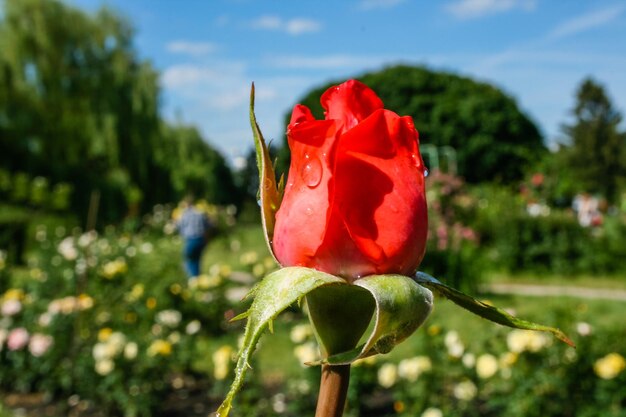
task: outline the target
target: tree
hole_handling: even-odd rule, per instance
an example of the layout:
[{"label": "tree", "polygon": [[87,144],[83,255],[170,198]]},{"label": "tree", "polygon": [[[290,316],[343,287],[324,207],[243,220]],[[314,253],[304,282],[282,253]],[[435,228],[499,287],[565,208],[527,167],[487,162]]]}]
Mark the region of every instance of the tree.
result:
[{"label": "tree", "polygon": [[[399,114],[412,116],[420,135],[420,143],[425,144],[429,143],[439,146],[451,146],[456,149],[460,174],[469,182],[492,181],[510,182],[521,178],[529,165],[547,151],[536,125],[519,108],[514,100],[495,87],[452,74],[432,71],[425,68],[400,65],[355,77],[368,85],[379,95],[387,108]],[[319,103],[320,95],[334,82],[311,91],[299,102],[310,107],[316,117],[323,118],[323,111]],[[280,155],[285,159],[285,150]]]},{"label": "tree", "polygon": [[115,221],[127,214],[130,207],[148,209],[156,203],[177,200],[189,187],[209,193],[198,197],[209,197],[217,203],[233,202],[237,198],[229,168],[222,157],[202,139],[196,130],[167,126],[160,116],[159,74],[148,61],[141,59],[133,47],[134,31],[129,21],[105,8],[90,15],[57,0],[4,0],[1,4],[4,10],[0,15],[0,167],[11,172],[27,172],[32,176],[44,176],[52,182],[70,182],[74,188],[73,211],[85,216],[90,194],[95,190],[102,195],[100,217],[104,221]]},{"label": "tree", "polygon": [[563,130],[569,140],[560,150],[560,154],[576,181],[578,191],[584,191],[594,193],[599,193],[610,202],[615,202],[618,196],[619,187],[626,179],[626,133],[617,131],[622,118],[620,114],[613,106],[602,85],[590,78],[586,78],[581,84],[576,94],[576,103],[572,112],[576,121],[571,125],[564,125]]}]

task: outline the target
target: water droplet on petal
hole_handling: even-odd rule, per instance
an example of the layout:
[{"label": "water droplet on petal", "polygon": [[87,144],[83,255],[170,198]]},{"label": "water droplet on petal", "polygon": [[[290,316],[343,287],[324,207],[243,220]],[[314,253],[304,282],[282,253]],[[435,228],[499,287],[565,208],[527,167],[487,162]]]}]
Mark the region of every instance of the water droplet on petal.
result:
[{"label": "water droplet on petal", "polygon": [[430,172],[428,171],[430,170],[426,169],[424,171],[424,177],[428,177]]},{"label": "water droplet on petal", "polygon": [[313,214],[313,209],[311,207],[307,207],[305,210],[305,213],[310,216],[311,215]]},{"label": "water droplet on petal", "polygon": [[310,158],[306,155],[307,160],[302,168],[300,173],[303,180],[306,185],[310,188],[315,188],[320,183],[322,176],[322,166],[320,161],[317,157]]}]

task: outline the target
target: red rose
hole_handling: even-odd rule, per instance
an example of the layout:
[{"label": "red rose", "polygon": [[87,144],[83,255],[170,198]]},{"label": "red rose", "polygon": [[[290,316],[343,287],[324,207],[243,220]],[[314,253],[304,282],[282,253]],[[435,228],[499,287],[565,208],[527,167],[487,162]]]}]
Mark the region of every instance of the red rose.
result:
[{"label": "red rose", "polygon": [[409,275],[415,271],[423,258],[427,233],[427,212],[424,187],[424,166],[419,152],[418,134],[410,117],[403,117],[383,108],[383,103],[371,89],[356,80],[351,80],[327,90],[320,99],[325,111],[326,120],[315,120],[307,106],[295,105],[288,129],[288,141],[291,152],[291,164],[284,197],[277,213],[272,246],[277,259],[285,266],[302,266],[312,268],[343,277],[350,281],[366,275],[395,273]]}]

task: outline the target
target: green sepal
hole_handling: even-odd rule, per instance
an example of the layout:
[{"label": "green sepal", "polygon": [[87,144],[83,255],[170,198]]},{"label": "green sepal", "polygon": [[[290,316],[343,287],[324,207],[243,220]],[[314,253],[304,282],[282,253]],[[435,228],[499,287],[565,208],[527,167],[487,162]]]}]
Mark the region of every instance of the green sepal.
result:
[{"label": "green sepal", "polygon": [[408,277],[399,275],[373,275],[356,280],[353,284],[368,291],[374,299],[375,305],[374,326],[365,343],[349,351],[337,353],[321,360],[321,363],[328,363],[333,365],[348,364],[360,359],[380,353],[387,353],[412,334],[420,327],[432,311],[433,303],[433,296],[430,290],[421,286]]},{"label": "green sepal", "polygon": [[216,415],[220,417],[227,417],[233,398],[242,386],[246,370],[249,366],[249,358],[255,349],[260,336],[278,314],[310,292],[322,286],[333,285],[348,285],[344,279],[311,269],[298,267],[287,267],[279,270],[267,276],[253,288],[255,298],[246,314],[248,318],[244,334],[242,346],[238,354],[238,358],[235,370],[235,377],[230,389],[224,401],[219,408]]},{"label": "green sepal", "polygon": [[518,318],[508,313],[502,309],[486,304],[442,283],[435,278],[423,272],[417,272],[415,276],[416,282],[430,289],[440,295],[450,300],[459,306],[479,316],[495,323],[514,328],[520,329],[542,331],[552,333],[556,338],[573,347],[576,345],[560,330],[556,328],[538,324]]},{"label": "green sepal", "polygon": [[370,293],[362,287],[355,285],[335,285],[320,287],[306,295],[306,300],[307,311],[323,358],[354,349],[369,326],[375,309],[375,303]]},{"label": "green sepal", "polygon": [[275,224],[275,216],[281,204],[284,186],[284,180],[281,175],[280,181],[277,185],[274,167],[271,160],[268,147],[258,125],[254,111],[255,89],[254,82],[251,87],[250,98],[250,120],[255,144],[256,156],[256,160],[259,173],[259,199],[261,211],[261,217],[264,234],[269,250],[278,264],[278,260],[274,256],[271,241],[272,243]]}]

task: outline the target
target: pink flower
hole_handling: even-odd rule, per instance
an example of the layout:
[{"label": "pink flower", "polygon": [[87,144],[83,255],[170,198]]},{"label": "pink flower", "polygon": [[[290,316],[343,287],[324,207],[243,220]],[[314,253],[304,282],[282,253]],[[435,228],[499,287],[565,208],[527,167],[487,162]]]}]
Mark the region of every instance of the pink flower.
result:
[{"label": "pink flower", "polygon": [[9,333],[7,342],[7,346],[9,350],[14,351],[19,350],[23,348],[28,344],[29,338],[29,334],[27,330],[23,327],[19,327],[14,329]]},{"label": "pink flower", "polygon": [[44,355],[50,348],[53,345],[54,339],[49,335],[34,333],[30,339],[29,346],[29,350],[32,355],[36,357],[40,357]]}]

